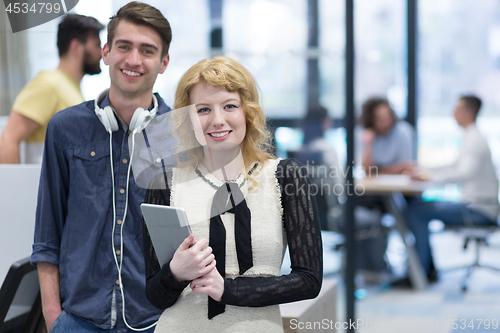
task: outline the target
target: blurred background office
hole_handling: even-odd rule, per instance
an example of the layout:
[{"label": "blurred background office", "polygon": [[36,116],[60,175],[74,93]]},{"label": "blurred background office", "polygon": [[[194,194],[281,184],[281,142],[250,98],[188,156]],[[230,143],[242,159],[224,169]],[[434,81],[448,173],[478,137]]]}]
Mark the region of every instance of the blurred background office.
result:
[{"label": "blurred background office", "polygon": [[[408,55],[407,26],[407,0],[354,0],[355,62],[355,118],[360,116],[362,103],[373,96],[385,97],[399,119],[406,120],[416,131],[415,152],[419,166],[428,167],[449,164],[458,155],[462,132],[452,116],[458,96],[467,93],[477,94],[484,104],[477,125],[489,144],[494,164],[500,174],[500,59],[500,2],[496,0],[417,0],[417,47],[412,55]],[[171,23],[173,34],[170,56],[171,61],[165,73],[159,76],[154,88],[172,105],[176,85],[182,74],[198,60],[224,54],[242,63],[255,77],[260,88],[264,109],[275,137],[277,156],[288,157],[303,146],[305,133],[302,121],[311,107],[321,105],[331,120],[330,126],[321,127],[323,142],[331,147],[341,168],[346,165],[345,92],[345,0],[145,0],[165,13]],[[4,9],[0,4],[0,132],[5,124],[13,102],[22,87],[40,71],[55,68],[58,60],[55,36],[59,19],[12,35]],[[80,0],[73,12],[93,16],[105,25],[114,12],[128,1],[118,0]],[[101,63],[102,74],[82,78],[81,89],[85,99],[93,99],[109,85],[108,68]],[[343,240],[325,233],[326,249],[325,272],[334,276],[342,265],[335,249]],[[416,110],[408,112],[408,56],[416,56]],[[447,185],[424,191],[424,198],[458,200],[460,191],[457,185]],[[389,238],[384,260],[395,267],[404,260],[399,243],[392,244]],[[329,221],[324,222],[325,229],[335,229],[338,207],[346,199],[339,195]],[[385,228],[391,226],[390,217],[377,217]],[[450,262],[437,256],[437,264]],[[106,29],[100,35],[103,44],[106,39]],[[358,314],[361,318],[368,309],[362,308]],[[495,250],[499,251],[500,243],[493,242]],[[500,296],[500,276],[496,293]]]},{"label": "blurred background office", "polygon": [[[277,127],[277,145],[279,153],[299,147],[303,139],[302,130],[286,121],[304,118],[308,105],[319,103],[327,109],[335,125],[325,132],[325,139],[336,148],[341,164],[345,155],[345,136],[343,128],[344,106],[344,77],[345,21],[343,0],[203,0],[177,1],[147,1],[162,10],[170,19],[175,38],[170,52],[172,61],[165,74],[159,77],[155,87],[172,105],[175,86],[182,73],[192,64],[202,59],[219,54],[230,56],[242,63],[254,74],[261,89],[266,114]],[[456,99],[461,94],[469,92],[479,95],[484,103],[480,125],[491,145],[495,166],[500,164],[500,134],[496,130],[499,126],[500,98],[496,90],[500,83],[500,26],[498,19],[500,4],[494,0],[477,1],[469,0],[418,0],[418,162],[425,166],[445,163],[453,159],[460,144],[460,130],[451,117]],[[360,116],[362,102],[373,96],[386,97],[399,118],[406,119],[407,89],[406,0],[355,0],[355,40],[356,44],[355,83],[356,109]],[[2,75],[0,94],[0,116],[8,116],[14,99],[21,88],[40,71],[55,68],[58,60],[55,36],[59,19],[17,34],[5,33],[11,29],[2,10],[0,45],[0,67]],[[113,0],[81,0],[73,11],[80,14],[94,16],[104,24],[112,14],[127,1]],[[101,65],[103,71],[100,75],[83,78],[82,93],[86,99],[92,99],[109,84],[106,66]],[[102,31],[101,40],[106,41],[106,31]]]}]

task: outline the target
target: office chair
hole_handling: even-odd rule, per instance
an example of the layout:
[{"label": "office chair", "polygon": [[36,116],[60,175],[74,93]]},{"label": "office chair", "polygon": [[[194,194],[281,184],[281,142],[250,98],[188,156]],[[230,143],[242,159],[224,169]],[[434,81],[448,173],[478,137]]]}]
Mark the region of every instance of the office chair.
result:
[{"label": "office chair", "polygon": [[474,271],[478,268],[485,268],[500,273],[500,268],[480,263],[480,248],[483,246],[488,246],[488,237],[495,232],[499,230],[499,225],[493,225],[484,226],[476,225],[472,226],[470,225],[446,225],[444,230],[451,230],[456,232],[464,237],[463,249],[466,250],[470,242],[475,242],[475,254],[474,261],[469,265],[457,267],[440,271],[444,273],[457,270],[466,269],[466,273],[462,281],[462,285],[461,287],[463,292],[467,291],[467,283],[473,271]]},{"label": "office chair", "polygon": [[342,213],[342,207],[336,194],[335,196],[335,184],[338,181],[330,176],[331,171],[330,166],[323,164],[323,152],[319,151],[311,151],[299,150],[297,151],[287,151],[287,157],[294,158],[307,167],[309,181],[317,204],[320,220],[322,230],[331,231],[338,231],[338,226]]},{"label": "office chair", "polygon": [[36,333],[44,331],[44,322],[42,312],[39,283],[36,268],[30,264],[30,259],[29,257],[13,263],[0,289],[0,333]]}]

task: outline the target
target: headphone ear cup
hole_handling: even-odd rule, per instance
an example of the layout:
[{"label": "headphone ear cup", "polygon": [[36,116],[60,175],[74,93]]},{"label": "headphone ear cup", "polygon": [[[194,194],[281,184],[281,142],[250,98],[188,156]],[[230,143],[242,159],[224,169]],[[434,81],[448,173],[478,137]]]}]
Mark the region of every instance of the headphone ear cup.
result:
[{"label": "headphone ear cup", "polygon": [[96,114],[108,133],[110,131],[116,131],[120,128],[119,127],[118,123],[111,107],[107,106],[103,109],[97,106],[96,105],[95,112]]},{"label": "headphone ear cup", "polygon": [[118,122],[112,109],[111,106],[107,106],[104,108],[105,116],[106,114],[105,119],[107,119],[109,126],[108,132],[110,128],[110,130],[113,132],[118,130],[119,128]]},{"label": "headphone ear cup", "polygon": [[141,126],[144,122],[146,117],[149,113],[148,111],[142,108],[137,108],[133,115],[129,126],[129,131],[133,131]]},{"label": "headphone ear cup", "polygon": [[158,108],[158,101],[155,95],[153,93],[153,109],[151,110],[144,109],[140,107],[136,109],[134,113],[129,126],[129,130],[132,131],[137,130],[135,129],[140,129],[141,126],[146,126],[148,122],[152,120],[155,116],[157,112]]}]

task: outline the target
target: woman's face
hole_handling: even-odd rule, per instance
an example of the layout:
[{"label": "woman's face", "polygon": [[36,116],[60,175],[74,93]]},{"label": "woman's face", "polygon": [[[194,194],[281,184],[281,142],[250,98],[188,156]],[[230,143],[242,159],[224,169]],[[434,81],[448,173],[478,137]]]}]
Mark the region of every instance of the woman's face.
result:
[{"label": "woman's face", "polygon": [[387,133],[391,128],[393,126],[394,122],[391,111],[389,106],[385,104],[381,104],[375,108],[374,113],[374,123],[375,131],[379,134],[383,135]]},{"label": "woman's face", "polygon": [[210,149],[219,150],[233,149],[237,146],[241,148],[246,132],[246,126],[245,113],[241,105],[241,99],[238,92],[229,92],[223,87],[214,87],[203,80],[192,87],[190,93],[190,103],[194,104],[194,108],[190,114],[196,137],[199,143],[203,145],[207,145]]}]

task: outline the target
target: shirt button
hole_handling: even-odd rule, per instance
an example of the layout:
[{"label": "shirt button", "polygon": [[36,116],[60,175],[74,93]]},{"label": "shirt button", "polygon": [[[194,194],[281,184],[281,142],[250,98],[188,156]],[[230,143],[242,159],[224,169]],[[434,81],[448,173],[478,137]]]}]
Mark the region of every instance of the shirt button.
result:
[{"label": "shirt button", "polygon": [[120,281],[118,279],[114,282],[118,285],[120,285]]},{"label": "shirt button", "polygon": [[121,253],[121,251],[120,250],[116,250],[116,255],[120,255]]},{"label": "shirt button", "polygon": [[160,157],[159,159],[158,157],[156,160],[156,163],[160,163],[161,161]]},{"label": "shirt button", "polygon": [[120,189],[120,193],[123,194],[125,193],[125,190],[124,189]]},{"label": "shirt button", "polygon": [[117,222],[118,225],[121,225],[122,224],[122,220],[120,219],[118,219]]},{"label": "shirt button", "polygon": [[132,132],[130,130],[129,129],[127,133],[128,133],[129,136]]},{"label": "shirt button", "polygon": [[96,155],[95,151],[91,151],[90,155],[93,157]]},{"label": "shirt button", "polygon": [[122,160],[123,164],[125,164],[129,161],[125,158]]}]

